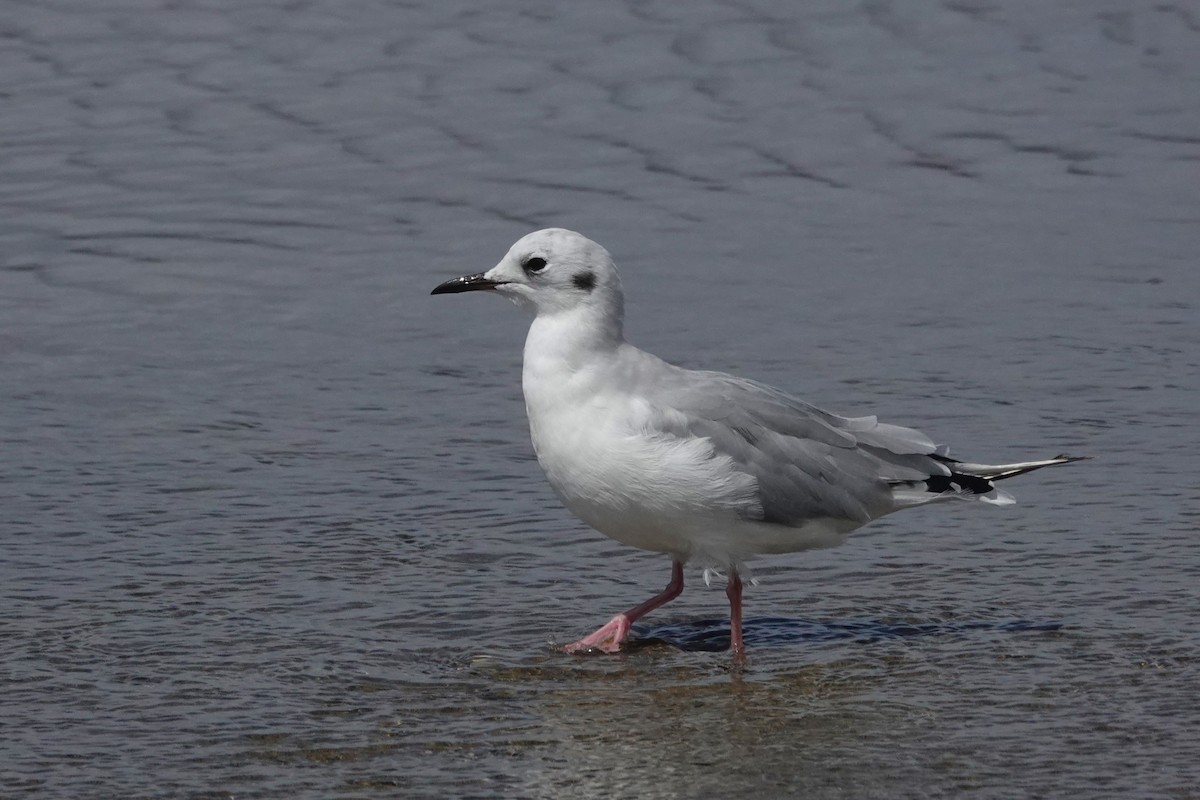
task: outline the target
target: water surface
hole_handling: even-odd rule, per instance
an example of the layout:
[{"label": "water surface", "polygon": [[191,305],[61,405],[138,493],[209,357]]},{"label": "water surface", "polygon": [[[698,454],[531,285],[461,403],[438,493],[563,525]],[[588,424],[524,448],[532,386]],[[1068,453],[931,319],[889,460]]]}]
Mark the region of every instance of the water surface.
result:
[{"label": "water surface", "polygon": [[[0,73],[0,543],[0,785],[9,797],[1193,797],[1200,772],[1196,413],[1200,228],[1200,18],[1187,3],[867,4],[750,2],[567,4],[234,3],[60,3],[9,3]],[[428,297],[441,279],[489,268],[519,235],[550,224],[575,228],[609,246],[624,274],[630,339],[672,361],[764,379],[833,410],[919,426],[964,457],[1005,461],[1072,451],[1096,460],[1015,480],[1016,508],[957,505],[906,512],[861,530],[841,549],[762,560],[747,596],[749,663],[737,670],[723,652],[725,596],[690,570],[685,596],[637,626],[638,644],[616,658],[567,657],[554,650],[662,587],[668,560],[626,549],[589,531],[560,508],[532,459],[518,383],[524,318],[494,297]]]}]

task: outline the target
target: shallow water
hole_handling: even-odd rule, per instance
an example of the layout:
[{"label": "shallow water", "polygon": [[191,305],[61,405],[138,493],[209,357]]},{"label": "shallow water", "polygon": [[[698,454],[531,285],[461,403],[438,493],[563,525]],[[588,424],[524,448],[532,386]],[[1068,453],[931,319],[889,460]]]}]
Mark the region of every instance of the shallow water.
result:
[{"label": "shallow water", "polygon": [[[891,4],[667,3],[409,7],[391,4],[11,2],[0,18],[0,207],[0,599],[0,784],[4,797],[832,797],[1195,796],[1200,772],[1196,410],[1199,369],[1200,16],[1186,3]],[[836,411],[917,425],[964,457],[1003,461],[1073,452],[1096,460],[1017,479],[1012,509],[963,504],[906,512],[861,530],[841,549],[762,560],[747,596],[749,662],[738,670],[723,652],[725,594],[690,570],[685,595],[635,628],[637,643],[620,657],[566,657],[553,650],[662,587],[669,564],[592,534],[559,507],[531,455],[518,381],[524,318],[497,298],[427,296],[441,279],[490,267],[519,235],[546,225],[573,227],[607,245],[624,273],[630,339],[672,361],[764,379]]]}]

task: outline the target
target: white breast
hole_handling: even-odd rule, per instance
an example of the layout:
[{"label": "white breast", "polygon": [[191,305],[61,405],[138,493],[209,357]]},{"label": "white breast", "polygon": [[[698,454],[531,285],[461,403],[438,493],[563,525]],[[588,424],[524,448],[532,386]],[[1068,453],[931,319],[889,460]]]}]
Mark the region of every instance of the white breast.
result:
[{"label": "white breast", "polygon": [[633,547],[671,553],[685,560],[695,555],[697,541],[715,536],[720,528],[728,537],[742,517],[757,506],[754,477],[735,469],[729,459],[716,453],[706,439],[683,439],[651,431],[646,424],[654,411],[641,400],[617,389],[601,363],[573,373],[564,381],[559,374],[548,380],[527,364],[524,386],[533,444],[540,463],[556,493],[576,516],[606,535]]}]

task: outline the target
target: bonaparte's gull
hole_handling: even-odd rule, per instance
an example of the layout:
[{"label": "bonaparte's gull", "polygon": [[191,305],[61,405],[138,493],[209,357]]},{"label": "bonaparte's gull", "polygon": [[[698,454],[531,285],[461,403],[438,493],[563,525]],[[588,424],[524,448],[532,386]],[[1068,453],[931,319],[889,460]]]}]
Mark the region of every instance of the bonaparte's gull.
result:
[{"label": "bonaparte's gull", "polygon": [[493,269],[441,283],[432,294],[485,290],[497,292],[534,314],[524,349],[523,387],[533,446],[549,482],[570,511],[595,529],[624,544],[672,556],[671,582],[661,593],[618,616],[564,650],[618,652],[634,621],[681,594],[684,562],[727,571],[732,651],[742,654],[742,577],[745,562],[756,555],[799,551],[840,545],[851,531],[891,512],[936,501],[966,498],[1004,506],[1015,501],[992,482],[1044,467],[1079,460],[1069,456],[993,466],[958,461],[918,430],[878,422],[874,416],[849,418],[826,412],[770,386],[718,372],[688,370],[670,364],[623,341],[623,296],[619,276],[608,251],[578,233],[548,228],[522,237]]}]

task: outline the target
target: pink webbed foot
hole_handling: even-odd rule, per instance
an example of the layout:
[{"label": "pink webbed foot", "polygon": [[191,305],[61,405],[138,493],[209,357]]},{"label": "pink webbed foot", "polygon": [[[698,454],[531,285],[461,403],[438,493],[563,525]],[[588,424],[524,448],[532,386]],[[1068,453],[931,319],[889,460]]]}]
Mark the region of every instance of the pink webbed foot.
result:
[{"label": "pink webbed foot", "polygon": [[573,643],[566,645],[562,648],[564,652],[576,654],[592,651],[599,651],[607,653],[616,653],[620,651],[622,645],[628,637],[631,625],[631,621],[626,614],[618,614],[603,626],[591,634]]},{"label": "pink webbed foot", "polygon": [[683,591],[683,563],[677,560],[672,562],[672,577],[667,587],[661,592],[638,606],[616,616],[598,630],[578,641],[567,645],[562,648],[565,653],[582,653],[592,651],[611,653],[620,652],[622,645],[628,637],[632,624],[646,614],[677,597]]}]

